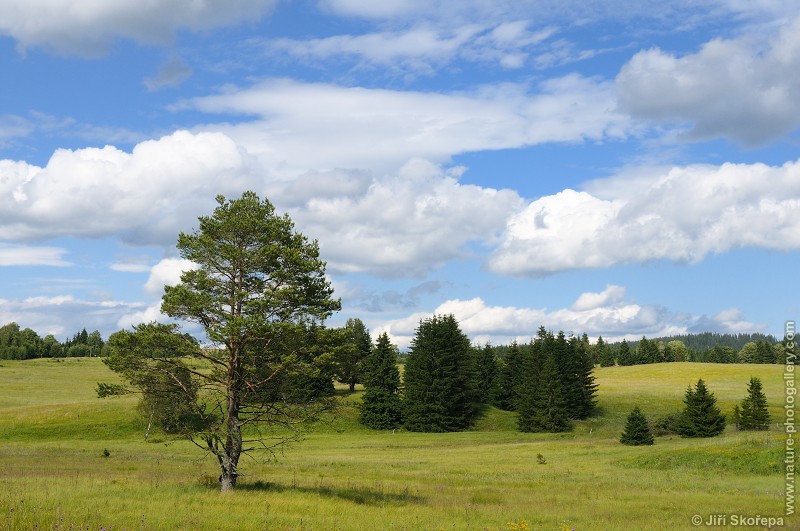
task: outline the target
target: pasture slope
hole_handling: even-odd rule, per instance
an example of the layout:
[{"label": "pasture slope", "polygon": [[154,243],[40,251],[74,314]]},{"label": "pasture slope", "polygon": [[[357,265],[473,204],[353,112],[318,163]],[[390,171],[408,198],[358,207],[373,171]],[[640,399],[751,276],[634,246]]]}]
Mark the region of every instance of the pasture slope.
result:
[{"label": "pasture slope", "polygon": [[[143,442],[144,424],[136,417],[135,398],[96,399],[95,383],[115,378],[98,359],[0,361],[0,529],[139,529],[434,530],[442,529],[469,530],[618,530],[696,529],[691,517],[721,515],[715,528],[758,529],[765,527],[736,525],[738,516],[784,516],[785,483],[783,478],[784,434],[776,423],[784,420],[783,366],[679,363],[596,369],[601,413],[566,434],[523,434],[515,431],[515,415],[489,408],[471,431],[445,434],[373,432],[356,423],[359,393],[346,398],[347,405],[336,418],[313,427],[305,440],[270,462],[243,459],[240,489],[225,496],[216,491],[216,462],[190,443],[155,434]],[[720,438],[699,440],[660,436],[653,447],[626,447],[617,442],[628,412],[636,404],[651,418],[679,410],[686,387],[703,377],[726,414],[744,396],[750,376],[762,378],[774,424],[769,432],[739,433],[730,426]],[[798,529],[798,521],[789,518],[784,528]]]}]

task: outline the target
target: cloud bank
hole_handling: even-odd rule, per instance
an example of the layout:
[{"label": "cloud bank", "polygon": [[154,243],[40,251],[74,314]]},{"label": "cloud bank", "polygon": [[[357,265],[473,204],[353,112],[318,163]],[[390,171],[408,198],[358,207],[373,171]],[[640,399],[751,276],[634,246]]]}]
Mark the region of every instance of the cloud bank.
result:
[{"label": "cloud bank", "polygon": [[655,174],[632,178],[628,176],[594,182],[591,187],[594,192],[567,190],[537,199],[509,220],[501,242],[489,260],[489,268],[500,274],[536,277],[573,269],[607,267],[622,263],[641,263],[653,260],[666,260],[695,263],[712,253],[722,253],[742,246],[781,251],[800,249],[800,160],[775,167],[762,164],[724,164],[720,166],[696,165],[672,168]]}]

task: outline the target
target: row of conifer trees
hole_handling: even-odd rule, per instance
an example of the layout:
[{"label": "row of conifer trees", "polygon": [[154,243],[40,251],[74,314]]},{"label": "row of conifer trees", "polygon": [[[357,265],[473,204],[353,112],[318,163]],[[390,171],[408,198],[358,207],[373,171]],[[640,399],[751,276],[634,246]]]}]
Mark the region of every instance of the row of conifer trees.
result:
[{"label": "row of conifer trees", "polygon": [[526,345],[512,344],[504,360],[498,359],[491,347],[473,348],[453,315],[437,316],[420,321],[405,363],[402,384],[396,362],[396,350],[385,333],[381,335],[364,363],[363,380],[365,389],[361,413],[361,423],[377,429],[392,429],[402,426],[411,431],[438,432],[462,430],[470,426],[485,405],[518,412],[518,427],[522,432],[557,432],[570,430],[572,420],[585,419],[594,412],[596,403],[596,386],[592,375],[593,361],[584,341],[574,337],[567,338],[563,332],[556,334],[540,328],[535,339]]}]

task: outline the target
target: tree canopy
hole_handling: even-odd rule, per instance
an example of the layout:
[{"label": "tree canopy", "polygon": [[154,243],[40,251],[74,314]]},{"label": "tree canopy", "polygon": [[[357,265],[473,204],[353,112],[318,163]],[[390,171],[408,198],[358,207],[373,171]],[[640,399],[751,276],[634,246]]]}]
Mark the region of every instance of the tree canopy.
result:
[{"label": "tree canopy", "polygon": [[[180,233],[177,246],[181,257],[193,262],[197,268],[182,272],[180,284],[165,288],[161,309],[168,316],[201,326],[212,348],[201,348],[172,325],[141,325],[114,340],[108,366],[124,375],[132,386],[159,409],[170,410],[168,417],[185,418],[177,424],[183,434],[218,458],[222,491],[236,488],[240,455],[253,450],[271,450],[299,436],[298,427],[331,405],[324,397],[332,392],[333,357],[343,337],[323,327],[324,320],[341,307],[325,275],[325,262],[319,258],[318,244],[296,231],[288,215],[279,216],[270,202],[249,191],[230,201],[219,195],[213,215],[199,217],[199,228],[190,234]],[[193,363],[202,362],[208,369],[194,370]],[[180,400],[160,400],[167,392]]]}]

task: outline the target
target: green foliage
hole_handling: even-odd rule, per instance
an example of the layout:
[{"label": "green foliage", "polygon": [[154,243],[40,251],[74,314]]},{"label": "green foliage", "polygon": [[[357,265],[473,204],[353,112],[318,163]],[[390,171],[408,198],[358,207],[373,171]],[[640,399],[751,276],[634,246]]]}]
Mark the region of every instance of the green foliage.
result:
[{"label": "green foliage", "polygon": [[632,352],[626,340],[624,338],[618,347],[617,356],[617,363],[621,366],[627,366],[634,365],[636,361]]},{"label": "green foliage", "polygon": [[421,321],[411,345],[404,372],[405,393],[404,406],[405,427],[411,431],[436,432],[455,431],[467,428],[472,422],[476,414],[472,359],[468,338],[460,330],[453,315],[431,317]]},{"label": "green foliage", "polygon": [[350,392],[354,392],[356,384],[363,383],[364,373],[364,360],[370,355],[372,343],[369,332],[361,320],[352,318],[347,320],[345,328],[347,335],[346,347],[339,350],[335,360],[335,376],[338,381],[347,384]]},{"label": "green foliage", "polygon": [[498,393],[498,364],[492,348],[487,344],[483,349],[479,349],[475,354],[476,396],[478,401],[485,404],[491,404],[495,403]]},{"label": "green foliage", "polygon": [[595,346],[596,357],[598,362],[601,367],[607,367],[614,366],[616,362],[613,351],[608,344],[606,344],[600,335]]},{"label": "green foliage", "polygon": [[525,360],[524,367],[524,375],[519,387],[518,415],[518,430],[525,432],[559,432],[568,431],[572,428],[569,418],[569,414],[556,361],[557,341],[552,334],[541,328]]},{"label": "green foliage", "polygon": [[650,429],[647,419],[638,406],[633,408],[627,419],[625,428],[619,440],[623,444],[634,446],[643,445],[652,445],[654,441],[653,435]]},{"label": "green foliage", "polygon": [[[139,325],[134,333],[122,333],[113,339],[109,367],[121,374],[143,394],[142,409],[157,418],[163,427],[182,433],[215,456],[220,466],[222,490],[235,488],[240,455],[257,449],[269,451],[300,436],[299,427],[333,404],[323,398],[333,392],[331,379],[334,355],[344,342],[341,334],[320,325],[341,304],[334,298],[317,245],[295,230],[290,217],[277,215],[271,202],[247,191],[239,199],[227,200],[219,195],[213,215],[199,217],[199,229],[191,234],[180,233],[177,244],[181,257],[195,263],[195,268],[182,272],[180,284],[165,288],[161,309],[166,315],[201,325],[209,341],[219,348],[201,349],[171,325]],[[195,370],[187,363],[187,359],[202,360],[210,370]],[[242,432],[249,429],[249,443],[245,446]],[[280,428],[278,434],[264,430]]]},{"label": "green foliage", "polygon": [[655,436],[663,436],[667,435],[678,434],[680,418],[679,412],[674,414],[669,414],[658,417],[653,422],[652,431]]},{"label": "green foliage", "polygon": [[685,407],[681,415],[678,427],[678,433],[685,437],[711,437],[719,435],[724,431],[726,424],[726,418],[720,411],[716,404],[716,399],[713,393],[709,392],[703,380],[699,379],[694,390],[690,386],[686,392],[684,401]]},{"label": "green foliage", "polygon": [[741,409],[739,415],[739,420],[737,427],[742,430],[769,430],[770,418],[768,409],[766,395],[764,394],[762,384],[759,378],[751,377],[748,386],[748,395],[741,403]]},{"label": "green foliage", "polygon": [[513,342],[508,349],[506,356],[499,370],[498,387],[495,405],[499,408],[508,411],[516,411],[518,396],[517,394],[522,374],[523,355],[517,343]]},{"label": "green foliage", "polygon": [[393,429],[399,427],[402,422],[402,403],[399,395],[400,377],[396,362],[396,347],[391,344],[388,335],[384,332],[379,336],[374,349],[364,362],[365,387],[359,419],[362,424],[374,429]]}]

